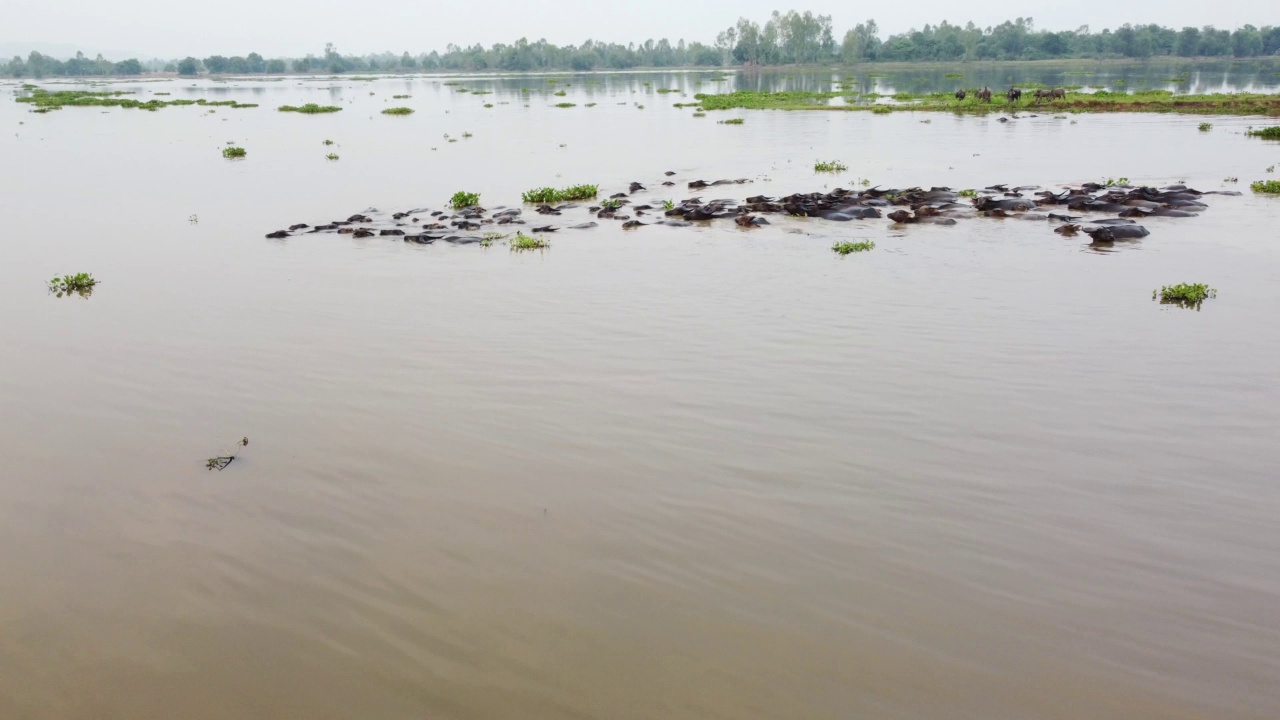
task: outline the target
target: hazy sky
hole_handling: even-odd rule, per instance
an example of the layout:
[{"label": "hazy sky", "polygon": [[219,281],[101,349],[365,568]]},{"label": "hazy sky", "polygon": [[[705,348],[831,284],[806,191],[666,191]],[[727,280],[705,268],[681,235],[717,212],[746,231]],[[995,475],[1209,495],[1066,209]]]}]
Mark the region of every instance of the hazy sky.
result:
[{"label": "hazy sky", "polygon": [[773,9],[797,9],[832,15],[837,34],[872,16],[884,31],[892,33],[943,20],[988,26],[1024,13],[1033,16],[1037,28],[1072,29],[1088,23],[1094,31],[1127,23],[1157,23],[1174,26],[1211,24],[1232,29],[1248,22],[1258,26],[1280,24],[1280,2],[1261,0],[1077,0],[1048,3],[975,2],[971,0],[900,0],[888,3],[851,0],[797,0],[792,6],[777,0],[647,0],[608,3],[561,0],[466,0],[462,2],[432,2],[428,0],[219,0],[215,2],[176,2],[172,0],[5,0],[0,40],[6,48],[27,43],[69,44],[95,50],[122,49],[154,57],[233,55],[257,51],[265,56],[317,54],[331,41],[344,53],[442,50],[447,43],[463,45],[509,42],[520,37],[576,44],[588,39],[623,42],[660,38],[713,41],[716,34],[743,15],[763,23]]}]

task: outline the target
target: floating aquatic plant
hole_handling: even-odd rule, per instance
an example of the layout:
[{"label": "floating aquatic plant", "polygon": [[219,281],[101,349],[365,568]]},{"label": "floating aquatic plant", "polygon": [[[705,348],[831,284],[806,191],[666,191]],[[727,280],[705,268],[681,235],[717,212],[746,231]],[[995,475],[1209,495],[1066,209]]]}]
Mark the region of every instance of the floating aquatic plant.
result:
[{"label": "floating aquatic plant", "polygon": [[[233,462],[237,456],[233,451],[224,451],[224,454],[210,458],[206,462],[206,468],[209,470],[223,470]],[[235,449],[247,447],[249,440],[245,437],[235,443]]]},{"label": "floating aquatic plant", "polygon": [[50,291],[60,298],[75,292],[82,297],[87,297],[98,283],[89,273],[79,273],[74,275],[68,275],[53,278],[48,285]]},{"label": "floating aquatic plant", "polygon": [[451,207],[458,209],[475,206],[479,204],[480,194],[463,191],[459,191],[454,194],[450,201]]},{"label": "floating aquatic plant", "polygon": [[1266,181],[1258,181],[1251,184],[1251,188],[1254,192],[1262,194],[1280,194],[1280,181],[1272,180]]},{"label": "floating aquatic plant", "polygon": [[244,158],[248,154],[244,148],[236,146],[227,147],[222,150],[222,156],[227,159]]},{"label": "floating aquatic plant", "polygon": [[835,173],[844,172],[848,170],[848,166],[839,161],[819,161],[814,163],[814,172]]},{"label": "floating aquatic plant", "polygon": [[664,210],[671,210],[675,208],[675,204],[673,200],[668,199],[662,202]]},{"label": "floating aquatic plant", "polygon": [[1203,284],[1193,284],[1181,283],[1173,286],[1165,286],[1153,292],[1153,300],[1158,300],[1163,304],[1174,304],[1184,307],[1199,309],[1202,303],[1207,299],[1215,298],[1218,291]]},{"label": "floating aquatic plant", "polygon": [[395,107],[391,108],[388,108],[381,111],[382,114],[391,115],[407,115],[412,114],[415,112],[412,108],[404,107]]},{"label": "floating aquatic plant", "polygon": [[341,111],[343,108],[336,106],[323,106],[313,103],[309,103],[301,106],[292,106],[286,105],[278,107],[278,111],[283,112],[295,112],[305,114],[316,114],[331,113]]},{"label": "floating aquatic plant", "polygon": [[957,192],[959,197],[972,198],[977,197],[977,191],[973,189],[963,189]]},{"label": "floating aquatic plant", "polygon": [[507,242],[512,251],[519,251],[543,249],[550,247],[550,243],[543,238],[525,235],[522,231],[518,233]]},{"label": "floating aquatic plant", "polygon": [[726,120],[718,121],[718,124],[727,125],[743,125],[745,121],[743,118],[732,118]]},{"label": "floating aquatic plant", "polygon": [[1126,177],[1122,177],[1118,179],[1107,179],[1104,185],[1107,187],[1124,186],[1128,186],[1130,182],[1130,179]]},{"label": "floating aquatic plant", "polygon": [[326,155],[326,159],[333,161],[339,160],[339,155],[338,155],[334,153],[330,153]]},{"label": "floating aquatic plant", "polygon": [[560,189],[548,187],[533,189],[522,193],[522,199],[524,203],[533,204],[541,204],[571,200],[581,200],[593,198],[598,195],[599,190],[597,185],[588,185],[584,184]]},{"label": "floating aquatic plant", "polygon": [[331,146],[334,145],[334,141],[330,139],[326,139],[323,141],[323,145],[327,146]]},{"label": "floating aquatic plant", "polygon": [[1203,122],[1199,124],[1198,129],[1202,132],[1209,132],[1213,127],[1213,123]]},{"label": "floating aquatic plant", "polygon": [[393,95],[392,98],[395,99],[408,99],[412,96],[405,94],[401,95]]},{"label": "floating aquatic plant", "polygon": [[834,243],[832,250],[838,254],[843,255],[859,252],[865,252],[874,249],[875,245],[875,241],[864,241],[852,242],[847,241]]},{"label": "floating aquatic plant", "polygon": [[567,102],[563,102],[555,105],[555,107],[560,108],[569,108],[576,107],[576,104]]},{"label": "floating aquatic plant", "polygon": [[601,202],[601,207],[605,209],[615,210],[621,208],[621,201],[618,199],[614,199],[606,199]]},{"label": "floating aquatic plant", "polygon": [[567,95],[567,91],[562,90],[555,93],[554,94],[555,96],[562,97]]},{"label": "floating aquatic plant", "polygon": [[1255,130],[1251,128],[1247,134],[1253,137],[1259,137],[1267,139],[1280,139],[1280,126],[1274,126]]}]

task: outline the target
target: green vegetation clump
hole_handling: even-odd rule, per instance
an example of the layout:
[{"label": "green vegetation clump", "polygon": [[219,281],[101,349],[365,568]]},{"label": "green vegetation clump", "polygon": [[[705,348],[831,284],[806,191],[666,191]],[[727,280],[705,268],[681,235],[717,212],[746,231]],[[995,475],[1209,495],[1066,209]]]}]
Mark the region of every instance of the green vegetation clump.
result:
[{"label": "green vegetation clump", "polygon": [[844,172],[848,170],[848,166],[839,161],[817,161],[814,167],[815,172],[834,173]]},{"label": "green vegetation clump", "polygon": [[17,102],[31,104],[36,106],[35,112],[46,112],[68,106],[91,107],[116,107],[152,111],[171,106],[224,106],[237,109],[258,107],[256,104],[242,104],[236,101],[210,101],[203,99],[155,100],[140,101],[130,98],[120,97],[131,93],[121,92],[60,91],[52,92],[31,85],[28,89],[31,94],[16,98]]},{"label": "green vegetation clump", "polygon": [[831,249],[838,254],[843,255],[847,255],[852,253],[869,251],[875,248],[875,241],[866,241],[850,242],[836,242]]},{"label": "green vegetation clump", "polygon": [[597,105],[597,103],[593,102],[592,103],[588,103],[583,106],[589,108],[590,108],[598,106]]},{"label": "green vegetation clump", "polygon": [[1158,300],[1163,304],[1175,304],[1185,307],[1191,307],[1199,309],[1202,303],[1207,299],[1215,298],[1217,291],[1203,284],[1193,284],[1182,283],[1172,286],[1165,286],[1153,292],[1153,300]]},{"label": "green vegetation clump", "polygon": [[325,139],[322,143],[326,146],[332,146],[335,142],[330,139]]},{"label": "green vegetation clump", "polygon": [[530,236],[526,235],[522,232],[518,232],[515,236],[509,240],[508,245],[512,251],[521,251],[541,249],[545,249],[550,247],[550,243],[543,238]]},{"label": "green vegetation clump", "polygon": [[949,79],[961,79],[964,77],[963,73],[957,72],[952,72],[944,74],[944,78]]},{"label": "green vegetation clump", "polygon": [[[1026,107],[1035,101],[1026,96],[1019,102],[1011,104],[1003,94],[994,94],[991,103],[982,102],[973,91],[960,101],[951,93],[899,93],[894,96],[901,104],[893,106],[852,102],[832,106],[828,101],[837,97],[849,97],[847,93],[792,91],[783,92],[743,91],[730,93],[694,95],[705,110],[744,109],[858,111],[888,113],[898,109],[982,114]],[[1054,111],[1079,113],[1092,112],[1150,112],[1239,115],[1280,115],[1280,94],[1250,93],[1226,93],[1202,95],[1176,95],[1167,90],[1149,90],[1131,93],[1120,91],[1100,91],[1093,93],[1073,93],[1065,99],[1054,101]],[[859,99],[872,101],[880,95],[866,94]]]},{"label": "green vegetation clump", "polygon": [[1247,134],[1253,137],[1260,137],[1266,139],[1280,139],[1280,126],[1275,126],[1256,130],[1250,129]]},{"label": "green vegetation clump", "polygon": [[555,105],[556,108],[569,108],[576,107],[576,104],[567,102],[563,102]]},{"label": "green vegetation clump", "polygon": [[404,107],[394,107],[392,108],[388,108],[381,111],[382,114],[391,115],[409,115],[415,112],[412,108]]},{"label": "green vegetation clump", "polygon": [[963,189],[957,192],[959,197],[970,198],[975,198],[978,194],[976,190],[972,189]]},{"label": "green vegetation clump", "polygon": [[56,293],[57,297],[61,297],[75,293],[83,297],[87,297],[98,283],[89,273],[79,273],[75,275],[68,275],[53,278],[48,285],[50,292]]},{"label": "green vegetation clump", "polygon": [[450,201],[451,208],[460,209],[475,206],[479,204],[480,194],[463,191],[459,191],[454,194]]},{"label": "green vegetation clump", "polygon": [[1254,192],[1262,194],[1280,194],[1280,181],[1271,180],[1265,181],[1258,181],[1251,184],[1251,188]]},{"label": "green vegetation clump", "polygon": [[693,113],[692,117],[697,118],[702,118],[706,117],[706,113],[704,112],[697,112]]},{"label": "green vegetation clump", "polygon": [[586,184],[559,189],[548,187],[533,189],[522,193],[522,199],[524,203],[533,204],[542,204],[572,200],[583,200],[593,198],[598,195],[599,190],[597,185],[587,185]]},{"label": "green vegetation clump", "polygon": [[1104,184],[1106,187],[1127,186],[1130,184],[1130,179],[1126,177],[1122,177],[1117,180],[1117,179],[1108,178]]},{"label": "green vegetation clump", "polygon": [[671,210],[675,208],[675,204],[673,200],[668,199],[662,201],[663,209],[666,210]]},{"label": "green vegetation clump", "polygon": [[227,147],[222,150],[222,156],[227,159],[244,158],[247,154],[245,149],[241,147],[233,146],[231,147]]},{"label": "green vegetation clump", "polygon": [[401,94],[403,95],[393,95],[392,98],[395,99],[408,99],[412,96],[405,94]]},{"label": "green vegetation clump", "polygon": [[326,155],[326,159],[333,161],[339,160],[339,155],[338,155],[334,153],[330,153]]},{"label": "green vegetation clump", "polygon": [[655,91],[660,94],[664,94],[677,93],[681,91],[679,89],[665,88],[660,88]]},{"label": "green vegetation clump", "polygon": [[331,113],[341,111],[342,107],[332,106],[323,106],[313,103],[309,103],[302,106],[291,106],[287,105],[278,107],[278,111],[283,112],[295,112],[305,114],[316,114]]},{"label": "green vegetation clump", "polygon": [[728,125],[743,125],[745,121],[743,118],[733,118],[730,119],[719,121],[719,124]]},{"label": "green vegetation clump", "polygon": [[601,208],[615,210],[621,208],[621,201],[618,199],[606,199],[601,202]]},{"label": "green vegetation clump", "polygon": [[562,90],[555,93],[554,94],[555,96],[562,97],[567,95],[567,91]]},{"label": "green vegetation clump", "polygon": [[1198,129],[1202,132],[1209,132],[1213,127],[1213,123],[1203,122],[1199,124]]}]

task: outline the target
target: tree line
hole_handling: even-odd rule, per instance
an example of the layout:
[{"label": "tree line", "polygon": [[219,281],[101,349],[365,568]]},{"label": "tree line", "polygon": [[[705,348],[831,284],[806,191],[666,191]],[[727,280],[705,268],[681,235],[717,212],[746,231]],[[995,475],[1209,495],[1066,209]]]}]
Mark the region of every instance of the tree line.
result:
[{"label": "tree line", "polygon": [[249,74],[452,71],[508,71],[625,69],[643,67],[816,64],[905,61],[1037,60],[1041,59],[1187,57],[1252,57],[1280,55],[1280,27],[1246,25],[1235,30],[1187,27],[1178,30],[1153,24],[1124,26],[1095,33],[1087,26],[1065,31],[1036,30],[1032,18],[1019,18],[991,27],[942,23],[882,38],[875,19],[860,23],[837,38],[830,16],[795,11],[774,13],[762,24],[744,18],[718,35],[713,44],[662,39],[624,45],[588,40],[579,45],[558,46],[543,40],[465,47],[450,44],[443,53],[343,55],[330,43],[321,55],[268,59],[255,52],[244,56],[188,57],[176,62],[126,60],[114,63],[99,56],[91,61],[81,53],[65,62],[33,51],[26,59],[17,56],[0,66],[0,76],[25,77],[128,75],[162,71],[188,76],[200,74]]}]

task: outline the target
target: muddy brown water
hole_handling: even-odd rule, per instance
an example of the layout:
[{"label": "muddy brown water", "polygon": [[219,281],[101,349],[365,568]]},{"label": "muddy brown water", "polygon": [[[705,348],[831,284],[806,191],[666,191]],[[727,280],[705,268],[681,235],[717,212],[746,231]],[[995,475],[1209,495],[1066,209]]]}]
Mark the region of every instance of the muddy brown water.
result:
[{"label": "muddy brown water", "polygon": [[[143,92],[261,102],[260,109],[173,107],[154,113],[81,107],[35,116],[2,91],[0,297],[0,717],[11,719],[681,718],[1274,719],[1280,712],[1280,246],[1280,201],[1247,192],[1280,158],[1280,145],[1244,137],[1251,118],[1123,115],[1024,118],[1013,122],[939,114],[715,113],[697,120],[648,88],[693,81],[670,73],[575,79],[560,99],[540,79],[499,81],[493,95],[462,94],[434,79],[135,84]],[[655,200],[695,194],[659,186],[671,169],[677,181],[745,176],[751,185],[700,192],[706,198],[818,191],[867,179],[884,186],[1072,183],[1113,178],[1242,190],[1196,218],[1147,220],[1152,236],[1102,252],[1033,221],[973,219],[949,228],[777,218],[771,227],[618,228],[555,234],[543,253],[320,235],[272,242],[265,231],[377,209],[440,208],[455,190],[480,191],[485,206],[514,205],[528,187],[598,182],[609,194],[640,180]],[[1198,313],[1152,303],[1155,286],[1204,281],[1221,292]],[[85,271],[103,282],[89,299],[52,297],[42,285],[52,275]],[[207,472],[204,460],[247,434],[251,443],[225,472]],[[272,108],[313,101],[343,105],[335,116],[296,116]],[[836,257],[832,242],[872,238],[875,251]],[[849,174],[814,175],[816,159],[845,161]],[[242,162],[219,157],[227,140],[248,149]],[[408,118],[377,114],[392,103],[418,109]]]}]

